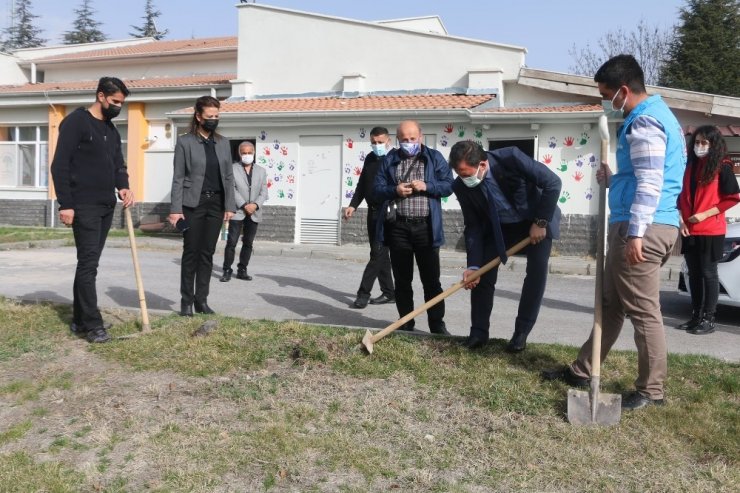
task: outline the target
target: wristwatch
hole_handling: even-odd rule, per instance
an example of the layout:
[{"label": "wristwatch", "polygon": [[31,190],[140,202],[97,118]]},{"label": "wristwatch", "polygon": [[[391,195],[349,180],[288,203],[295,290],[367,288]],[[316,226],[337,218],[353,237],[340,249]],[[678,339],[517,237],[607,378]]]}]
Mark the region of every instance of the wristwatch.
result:
[{"label": "wristwatch", "polygon": [[546,228],[548,224],[548,221],[544,219],[534,219],[533,223],[538,227],[541,228]]}]

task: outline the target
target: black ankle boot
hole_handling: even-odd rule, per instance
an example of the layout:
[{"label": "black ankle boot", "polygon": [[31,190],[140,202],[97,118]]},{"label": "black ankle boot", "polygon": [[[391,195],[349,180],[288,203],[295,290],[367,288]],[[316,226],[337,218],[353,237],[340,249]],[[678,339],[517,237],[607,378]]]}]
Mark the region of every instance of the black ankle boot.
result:
[{"label": "black ankle boot", "polygon": [[694,329],[699,326],[702,322],[703,316],[704,315],[703,310],[693,310],[692,314],[692,318],[688,321],[676,327],[679,330],[685,330],[689,331]]},{"label": "black ankle boot", "polygon": [[222,277],[220,278],[220,282],[229,282],[231,279],[233,271],[231,268],[227,268],[229,269],[224,269]]},{"label": "black ankle boot", "polygon": [[238,268],[236,277],[239,279],[248,281],[252,280],[252,276],[248,275],[246,268]]},{"label": "black ankle boot", "polygon": [[687,332],[695,335],[702,335],[709,334],[715,331],[715,314],[706,314],[701,321],[699,325],[692,329]]},{"label": "black ankle boot", "polygon": [[194,305],[194,309],[196,313],[203,314],[215,314],[215,311],[211,309],[205,301],[201,303],[195,300]]}]

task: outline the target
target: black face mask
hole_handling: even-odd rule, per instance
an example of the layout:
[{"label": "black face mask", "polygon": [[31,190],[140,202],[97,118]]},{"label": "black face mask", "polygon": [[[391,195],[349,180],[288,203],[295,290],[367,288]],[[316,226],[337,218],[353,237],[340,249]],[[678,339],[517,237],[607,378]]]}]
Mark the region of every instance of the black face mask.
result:
[{"label": "black face mask", "polygon": [[120,114],[122,107],[110,104],[109,104],[107,108],[102,106],[101,110],[103,115],[106,120],[111,120],[115,118]]},{"label": "black face mask", "polygon": [[208,131],[206,132],[211,132],[215,131],[218,126],[220,120],[216,119],[204,119],[201,124],[204,130]]}]

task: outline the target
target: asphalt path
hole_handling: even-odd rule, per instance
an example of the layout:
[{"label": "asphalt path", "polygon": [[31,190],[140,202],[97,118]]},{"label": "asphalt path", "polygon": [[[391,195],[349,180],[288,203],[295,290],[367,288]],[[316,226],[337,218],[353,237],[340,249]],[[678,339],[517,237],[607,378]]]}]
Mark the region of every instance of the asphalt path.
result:
[{"label": "asphalt path", "polygon": [[[233,280],[228,283],[219,283],[221,254],[216,253],[209,304],[217,313],[249,319],[292,320],[320,324],[381,329],[399,318],[394,305],[370,305],[362,311],[351,307],[365,264],[359,259],[314,258],[310,256],[262,255],[256,250],[249,269],[254,281]],[[15,299],[72,303],[72,280],[76,263],[74,247],[0,250],[0,295]],[[579,347],[588,336],[592,327],[594,276],[551,274],[538,321],[528,341],[565,344]],[[717,332],[704,336],[691,335],[673,328],[690,316],[689,298],[676,294],[676,281],[663,280],[661,296],[669,352],[703,354],[734,362],[740,361],[740,308],[719,307]],[[155,249],[139,248],[139,257],[148,308],[156,314],[179,310],[179,287],[180,253],[178,249]],[[107,246],[101,259],[98,280],[99,305],[103,307],[139,309],[130,249]],[[523,273],[503,267],[499,274],[492,318],[491,338],[508,339],[513,331]],[[462,290],[446,300],[446,322],[453,335],[466,336],[469,330],[469,294]],[[628,320],[614,348],[634,350],[633,327]],[[447,266],[442,269],[442,287],[447,288],[459,280],[463,270]],[[414,287],[417,306],[423,303],[421,286],[417,272]],[[426,314],[417,318],[417,331],[428,331]],[[374,296],[379,294],[376,284]]]}]

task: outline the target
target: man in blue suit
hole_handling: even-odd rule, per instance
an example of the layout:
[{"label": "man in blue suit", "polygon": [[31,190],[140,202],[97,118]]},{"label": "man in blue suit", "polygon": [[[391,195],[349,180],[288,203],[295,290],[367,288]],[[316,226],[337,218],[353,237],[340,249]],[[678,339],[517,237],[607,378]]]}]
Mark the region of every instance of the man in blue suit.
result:
[{"label": "man in blue suit", "polygon": [[[526,340],[536,321],[545,290],[552,240],[559,237],[560,209],[556,206],[562,185],[559,177],[543,164],[534,160],[515,147],[510,147],[488,152],[475,142],[462,140],[451,148],[449,163],[458,175],[453,184],[453,190],[460,204],[464,219],[468,269],[463,274],[464,282],[476,270],[498,256],[506,263],[506,249],[526,237],[532,241],[523,252],[527,254],[527,266],[513,335],[507,347],[508,352],[520,352],[526,348]],[[470,349],[481,347],[488,343],[491,312],[498,269],[493,269],[479,278],[466,284],[466,289],[471,289],[471,332],[464,345]]]}]

